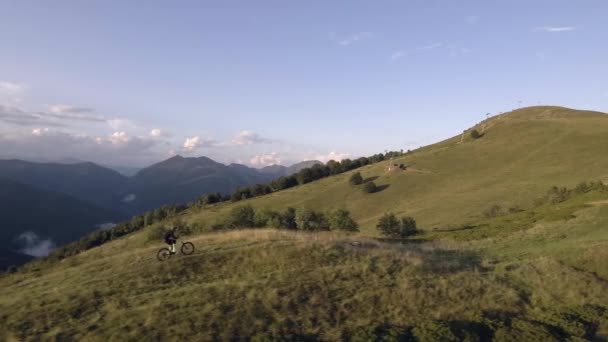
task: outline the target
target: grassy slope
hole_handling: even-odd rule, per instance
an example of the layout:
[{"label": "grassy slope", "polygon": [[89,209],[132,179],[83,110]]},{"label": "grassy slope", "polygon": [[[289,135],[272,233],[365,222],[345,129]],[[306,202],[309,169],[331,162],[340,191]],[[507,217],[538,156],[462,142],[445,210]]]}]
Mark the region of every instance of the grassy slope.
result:
[{"label": "grassy slope", "polygon": [[425,237],[439,241],[404,244],[381,242],[360,236],[331,233],[311,234],[262,229],[203,234],[189,237],[199,248],[193,256],[181,256],[160,264],[154,257],[158,244],[145,244],[145,231],[50,265],[33,264],[23,271],[0,278],[2,288],[12,290],[10,295],[0,296],[0,330],[15,338],[41,337],[100,340],[183,339],[204,340],[256,335],[262,338],[275,338],[279,336],[366,340],[387,335],[431,340],[493,338],[497,340],[548,340],[562,338],[590,338],[596,334],[608,335],[608,268],[604,262],[608,245],[608,193],[590,192],[562,203],[534,209],[535,223],[508,226],[507,222],[522,222],[531,210],[486,221],[478,228],[445,232],[432,232]]},{"label": "grassy slope", "polygon": [[[257,207],[283,208],[289,206],[322,209],[341,207],[349,210],[367,233],[374,233],[373,227],[379,216],[388,211],[414,216],[424,229],[443,228],[447,225],[458,225],[477,218],[482,210],[493,204],[506,206],[531,204],[532,199],[553,185],[572,186],[581,181],[608,177],[608,159],[604,156],[608,145],[608,115],[594,112],[576,111],[558,107],[533,107],[493,117],[486,124],[485,136],[475,141],[467,135],[463,144],[457,137],[421,149],[410,155],[395,160],[395,162],[414,166],[407,171],[388,173],[386,161],[359,169],[364,177],[378,177],[374,182],[388,187],[382,191],[371,195],[353,189],[347,182],[351,172],[262,197],[240,202],[236,205],[247,203]],[[188,219],[209,228],[235,204],[224,204],[198,212],[190,212]]]},{"label": "grassy slope", "polygon": [[[608,245],[608,194],[594,190],[556,205],[529,208],[530,200],[543,194],[549,185],[573,185],[581,180],[602,178],[605,174],[606,118],[593,113],[576,118],[547,118],[530,121],[530,115],[544,115],[540,113],[511,113],[512,117],[494,118],[483,139],[456,144],[459,138],[428,147],[403,159],[421,171],[386,175],[381,164],[364,168],[364,176],[379,176],[377,183],[391,185],[382,192],[367,196],[347,185],[347,174],[250,201],[254,206],[346,206],[368,230],[377,216],[387,210],[411,213],[430,230],[421,238],[435,241],[403,245],[381,242],[358,235],[342,235],[334,233],[301,234],[269,230],[255,230],[205,234],[189,237],[198,247],[197,254],[160,263],[153,258],[159,244],[145,243],[150,228],[54,264],[33,263],[18,273],[0,277],[0,288],[10,290],[0,295],[0,338],[36,337],[90,339],[225,339],[232,336],[313,337],[334,340],[348,338],[367,340],[381,336],[416,337],[422,341],[493,337],[497,340],[545,340],[567,338],[589,339],[595,334],[608,335],[608,267],[605,262]],[[482,219],[478,214],[492,203],[526,206],[526,211],[492,219]],[[211,222],[232,206],[226,204],[199,212],[187,212],[186,220]],[[468,222],[471,228],[461,227],[457,222]]]}]

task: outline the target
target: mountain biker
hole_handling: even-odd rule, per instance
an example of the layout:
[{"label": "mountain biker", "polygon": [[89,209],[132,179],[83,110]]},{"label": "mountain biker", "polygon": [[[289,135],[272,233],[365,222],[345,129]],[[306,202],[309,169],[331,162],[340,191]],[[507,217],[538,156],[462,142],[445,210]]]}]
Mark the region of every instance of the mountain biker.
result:
[{"label": "mountain biker", "polygon": [[164,238],[165,243],[166,243],[170,246],[170,250],[171,254],[175,254],[176,250],[175,246],[177,239],[176,230],[177,232],[177,228],[178,227],[174,226],[172,228],[165,233]]}]

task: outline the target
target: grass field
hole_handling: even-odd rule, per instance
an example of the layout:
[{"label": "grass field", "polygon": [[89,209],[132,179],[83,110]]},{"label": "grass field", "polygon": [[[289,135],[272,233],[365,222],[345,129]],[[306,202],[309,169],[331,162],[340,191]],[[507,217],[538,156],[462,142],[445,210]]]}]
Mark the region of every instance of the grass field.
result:
[{"label": "grass field", "polygon": [[[483,210],[492,205],[497,204],[507,208],[514,205],[530,205],[533,199],[553,185],[573,186],[582,181],[608,178],[608,158],[604,155],[608,147],[608,115],[594,112],[577,111],[558,107],[532,107],[493,117],[476,127],[485,134],[481,139],[472,139],[467,133],[462,144],[460,136],[422,148],[392,162],[412,166],[407,171],[387,172],[388,162],[382,162],[353,171],[273,194],[240,202],[236,205],[250,204],[256,208],[269,208],[280,210],[288,206],[321,210],[343,208],[349,210],[364,232],[375,235],[374,226],[380,216],[387,211],[414,216],[421,227],[428,230],[463,224],[478,217]],[[188,220],[206,230],[227,214],[234,204],[226,203],[201,210],[193,210],[184,214]],[[348,183],[349,175],[359,170],[365,178],[372,178],[377,185],[387,187],[378,193],[366,194]]]},{"label": "grass field", "polygon": [[[395,162],[412,165],[406,172],[386,173],[384,163],[363,167],[363,177],[377,177],[376,184],[389,186],[379,193],[367,194],[348,184],[348,173],[251,200],[186,211],[181,217],[199,230],[187,238],[198,246],[195,255],[179,256],[161,263],[154,257],[161,244],[148,239],[155,226],[60,261],[30,263],[17,272],[0,276],[0,340],[223,340],[245,338],[257,340],[417,340],[421,341],[492,340],[608,340],[608,191],[600,186],[572,193],[561,201],[538,202],[552,185],[574,187],[579,181],[603,179],[608,175],[608,160],[604,155],[608,142],[608,118],[603,114],[550,107],[535,107],[496,117],[478,126],[485,136],[475,140],[467,136],[463,144],[458,137],[419,150]],[[288,206],[316,209],[347,208],[362,227],[361,233],[316,232],[312,233],[265,229],[212,232],[208,228],[237,204],[279,210]],[[380,239],[374,227],[378,216],[388,211],[415,216],[424,233],[411,240],[404,241]],[[494,217],[485,217],[482,212],[494,204],[505,209]]]},{"label": "grass field", "polygon": [[22,271],[0,278],[0,285],[13,293],[0,298],[0,311],[6,338],[25,339],[32,337],[103,340],[107,339],[136,340],[147,339],[202,340],[257,336],[261,339],[289,338],[338,340],[347,338],[357,340],[404,337],[430,341],[440,339],[550,340],[568,338],[590,339],[608,333],[608,270],[605,263],[608,244],[608,193],[592,191],[556,205],[548,205],[535,209],[536,221],[530,225],[505,227],[505,222],[519,222],[526,211],[483,221],[483,233],[473,233],[475,229],[430,233],[407,243],[393,242],[334,232],[309,233],[264,229],[209,233],[189,237],[199,248],[193,256],[179,256],[161,264],[154,258],[159,244],[144,244],[146,231],[50,265],[33,264]]}]

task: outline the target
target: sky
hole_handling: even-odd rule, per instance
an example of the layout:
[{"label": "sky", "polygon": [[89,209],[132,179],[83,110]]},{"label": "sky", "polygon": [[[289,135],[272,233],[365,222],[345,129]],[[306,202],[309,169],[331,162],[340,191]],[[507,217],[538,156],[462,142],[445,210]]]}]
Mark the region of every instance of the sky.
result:
[{"label": "sky", "polygon": [[141,167],[176,155],[207,156],[223,163],[240,163],[256,167],[274,164],[288,164],[311,159],[326,160],[367,156],[387,150],[412,149],[454,136],[491,114],[508,111],[523,106],[546,104],[608,112],[608,0],[536,0],[286,1],[44,1],[0,0],[0,157],[53,161],[71,159],[92,161],[106,165]]}]

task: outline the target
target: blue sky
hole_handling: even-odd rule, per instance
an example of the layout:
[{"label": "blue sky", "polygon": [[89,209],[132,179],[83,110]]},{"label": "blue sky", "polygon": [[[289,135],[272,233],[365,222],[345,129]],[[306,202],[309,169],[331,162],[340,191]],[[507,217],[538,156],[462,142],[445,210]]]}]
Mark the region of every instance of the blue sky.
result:
[{"label": "blue sky", "polygon": [[486,113],[498,113],[522,106],[545,104],[608,111],[608,2],[603,0],[499,1],[88,1],[5,1],[0,1],[0,134],[1,156],[51,160],[69,158],[85,159],[107,164],[142,166],[177,153],[188,156],[205,155],[222,162],[238,162],[255,166],[277,163],[287,164],[313,158],[325,160],[374,154],[385,150],[414,148],[455,135],[484,118]]}]

